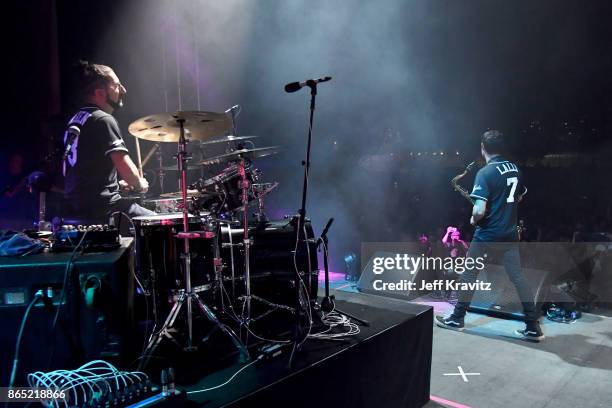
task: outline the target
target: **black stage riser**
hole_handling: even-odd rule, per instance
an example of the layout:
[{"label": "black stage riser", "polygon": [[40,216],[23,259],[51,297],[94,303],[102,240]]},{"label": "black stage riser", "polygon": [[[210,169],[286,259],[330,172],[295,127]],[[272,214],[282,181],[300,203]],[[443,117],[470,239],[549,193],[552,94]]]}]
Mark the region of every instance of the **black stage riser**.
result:
[{"label": "black stage riser", "polygon": [[[133,291],[129,266],[131,259],[131,240],[124,240],[123,246],[117,250],[106,253],[86,253],[78,258],[71,274],[54,339],[51,330],[56,308],[49,309],[40,304],[31,310],[22,339],[17,384],[24,384],[25,374],[34,371],[60,368],[65,369],[72,368],[91,360],[101,358],[117,364],[126,363],[135,358],[137,346],[128,341],[133,332],[130,295]],[[69,253],[35,255],[25,258],[2,259],[0,266],[0,290],[3,294],[0,312],[3,334],[0,338],[0,348],[4,351],[0,359],[0,385],[5,386],[8,382],[18,330],[27,305],[36,291],[51,286],[54,290],[54,304],[58,305]],[[8,305],[5,301],[6,293],[25,293],[25,304]],[[88,288],[95,286],[100,282],[103,288],[95,294],[93,304],[87,306]],[[53,360],[48,364],[54,341]],[[89,297],[93,294],[90,288]]]},{"label": "black stage riser", "polygon": [[[433,311],[431,307],[406,303],[404,308],[414,314],[401,313],[386,308],[384,298],[360,294],[343,294],[347,301],[337,301],[338,308],[370,321],[372,327],[363,327],[360,334],[343,342],[308,340],[295,360],[295,366],[290,369],[286,367],[289,348],[281,356],[246,371],[221,390],[187,396],[193,406],[210,407],[340,407],[363,408],[380,406],[387,408],[421,408],[429,401],[432,353],[433,322]],[[188,390],[209,386],[229,376],[225,373],[196,386],[189,386]],[[383,305],[369,306],[371,298]]]}]

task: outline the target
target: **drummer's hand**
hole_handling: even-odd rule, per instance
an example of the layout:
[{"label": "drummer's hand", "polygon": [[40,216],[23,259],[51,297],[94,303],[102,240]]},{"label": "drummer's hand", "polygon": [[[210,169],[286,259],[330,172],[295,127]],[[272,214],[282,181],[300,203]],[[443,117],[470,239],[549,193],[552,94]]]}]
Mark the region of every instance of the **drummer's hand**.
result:
[{"label": "drummer's hand", "polygon": [[147,180],[146,179],[141,177],[140,179],[139,177],[139,185],[135,188],[141,193],[145,193],[147,192],[149,188],[149,184]]},{"label": "drummer's hand", "polygon": [[124,180],[119,180],[118,182],[120,189],[120,190],[125,191],[131,190],[133,188]]}]

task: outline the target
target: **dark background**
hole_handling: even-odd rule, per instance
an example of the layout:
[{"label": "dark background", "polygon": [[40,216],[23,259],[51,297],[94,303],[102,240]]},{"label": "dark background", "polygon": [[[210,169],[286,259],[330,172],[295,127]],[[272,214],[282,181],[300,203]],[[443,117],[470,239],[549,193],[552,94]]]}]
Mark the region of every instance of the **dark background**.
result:
[{"label": "dark background", "polygon": [[[510,138],[513,156],[525,170],[530,193],[520,213],[543,240],[567,239],[576,228],[610,229],[609,159],[612,128],[612,85],[611,8],[610,1],[407,1],[403,0],[369,1],[154,1],[132,0],[128,1],[41,1],[13,3],[6,15],[10,33],[5,40],[5,117],[1,151],[2,186],[16,183],[39,163],[60,136],[65,118],[73,112],[69,87],[69,65],[79,58],[112,66],[128,90],[124,109],[116,114],[129,146],[134,144],[126,126],[138,117],[157,112],[184,110],[222,111],[237,103],[244,108],[238,122],[239,133],[259,135],[257,146],[282,145],[284,153],[257,161],[267,180],[277,180],[282,184],[266,201],[271,218],[294,213],[300,205],[302,170],[300,163],[305,152],[309,96],[307,90],[287,95],[282,88],[286,83],[327,74],[335,79],[319,86],[314,132],[308,212],[318,232],[330,216],[336,219],[330,234],[335,270],[342,270],[341,257],[350,251],[358,252],[360,242],[414,240],[419,232],[429,232],[434,240],[446,225],[465,225],[470,206],[449,187],[448,180],[479,155],[479,135],[488,128],[500,128]],[[0,200],[0,220],[3,227],[27,224],[34,218],[35,202],[24,190]],[[164,146],[165,164],[172,164],[173,145]],[[15,154],[23,156],[24,165],[8,169]],[[153,144],[142,142],[143,155]],[[550,158],[562,153],[576,156]]]}]

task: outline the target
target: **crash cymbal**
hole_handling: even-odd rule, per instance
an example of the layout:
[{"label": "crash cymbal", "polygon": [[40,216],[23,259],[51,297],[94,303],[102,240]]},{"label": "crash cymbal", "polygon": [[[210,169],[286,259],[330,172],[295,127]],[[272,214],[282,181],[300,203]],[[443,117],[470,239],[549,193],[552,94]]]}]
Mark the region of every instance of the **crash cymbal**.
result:
[{"label": "crash cymbal", "polygon": [[204,165],[209,165],[223,163],[240,159],[240,158],[253,159],[260,158],[266,156],[275,154],[280,151],[280,146],[271,146],[273,147],[268,147],[249,149],[241,149],[225,154],[206,159],[200,162],[199,164]]},{"label": "crash cymbal", "polygon": [[237,136],[229,135],[221,138],[209,140],[200,143],[203,144],[208,144],[228,142],[232,142],[236,141],[253,139],[259,137],[254,135],[248,136]]},{"label": "crash cymbal", "polygon": [[228,116],[224,113],[220,113],[197,111],[181,111],[174,113],[163,113],[146,116],[131,123],[128,128],[129,133],[140,139],[158,142],[178,142],[180,134],[180,126],[178,120],[183,119],[186,138],[193,140],[206,140],[226,133],[231,127],[231,122]]}]

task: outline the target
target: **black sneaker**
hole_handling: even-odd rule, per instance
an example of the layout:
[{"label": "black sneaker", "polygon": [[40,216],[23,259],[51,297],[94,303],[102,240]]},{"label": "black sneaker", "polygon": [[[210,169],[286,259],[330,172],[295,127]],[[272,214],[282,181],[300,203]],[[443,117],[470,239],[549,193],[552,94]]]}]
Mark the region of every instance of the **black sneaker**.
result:
[{"label": "black sneaker", "polygon": [[533,341],[538,341],[542,340],[546,337],[540,327],[539,323],[534,324],[528,324],[525,329],[521,330],[516,330],[515,333],[523,338],[523,339]]},{"label": "black sneaker", "polygon": [[464,331],[464,320],[455,318],[451,315],[447,317],[441,316],[435,316],[436,320],[435,322],[438,327],[440,327],[457,331]]}]

